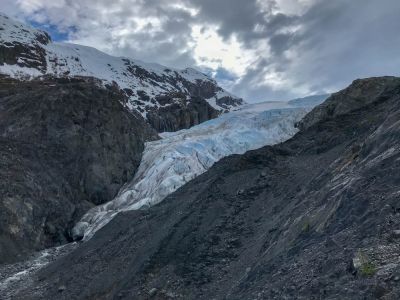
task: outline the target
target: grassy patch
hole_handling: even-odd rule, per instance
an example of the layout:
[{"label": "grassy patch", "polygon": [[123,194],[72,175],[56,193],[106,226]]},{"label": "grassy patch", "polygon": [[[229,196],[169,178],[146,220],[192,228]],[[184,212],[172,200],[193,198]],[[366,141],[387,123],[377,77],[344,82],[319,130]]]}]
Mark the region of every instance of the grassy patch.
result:
[{"label": "grassy patch", "polygon": [[302,232],[306,232],[305,233],[310,231],[311,227],[310,223],[307,221],[303,224],[302,228]]},{"label": "grassy patch", "polygon": [[360,265],[359,270],[361,275],[364,276],[368,277],[372,276],[377,272],[376,267],[374,263],[370,261],[366,254],[360,251],[357,256],[358,256],[360,263]]},{"label": "grassy patch", "polygon": [[376,272],[376,268],[374,264],[370,262],[368,262],[361,265],[360,271],[361,275],[366,276],[373,276]]}]

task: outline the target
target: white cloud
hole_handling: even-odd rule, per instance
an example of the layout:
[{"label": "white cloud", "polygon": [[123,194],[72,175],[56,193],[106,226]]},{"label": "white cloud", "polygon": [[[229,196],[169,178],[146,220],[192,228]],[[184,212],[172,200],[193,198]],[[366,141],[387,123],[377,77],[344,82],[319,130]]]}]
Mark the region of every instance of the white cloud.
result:
[{"label": "white cloud", "polygon": [[193,40],[191,44],[193,48],[193,54],[197,64],[201,66],[213,69],[223,68],[229,70],[238,76],[243,76],[247,67],[251,64],[254,59],[254,55],[253,51],[243,48],[242,44],[241,44],[234,35],[227,40],[223,40],[217,33],[217,28],[205,28],[199,25],[192,26],[192,34]]}]

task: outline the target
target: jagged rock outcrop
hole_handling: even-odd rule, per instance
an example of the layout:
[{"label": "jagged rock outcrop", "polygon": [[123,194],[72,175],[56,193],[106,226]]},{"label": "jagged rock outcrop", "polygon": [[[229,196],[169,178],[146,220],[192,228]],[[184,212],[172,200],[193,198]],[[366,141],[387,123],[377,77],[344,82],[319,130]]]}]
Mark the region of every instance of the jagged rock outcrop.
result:
[{"label": "jagged rock outcrop", "polygon": [[[65,257],[51,264],[36,276],[30,286],[16,294],[18,299],[149,299],[250,299],[397,299],[400,295],[398,281],[400,277],[399,249],[400,209],[398,200],[400,179],[400,78],[386,77],[356,81],[349,88],[334,95],[323,105],[312,111],[303,121],[300,132],[287,142],[223,159],[207,172],[185,185],[158,205],[146,210],[121,213],[87,242]],[[60,292],[59,286],[66,287]]]},{"label": "jagged rock outcrop", "polygon": [[97,80],[89,78],[83,79],[47,79],[22,82],[5,77],[0,77],[0,251],[0,263],[13,260],[24,253],[64,243],[68,240],[70,227],[92,206],[111,200],[126,181],[132,178],[141,158],[145,141],[158,138],[156,133],[139,114],[128,111],[121,103],[123,95],[112,90],[103,88]]},{"label": "jagged rock outcrop", "polygon": [[[150,110],[147,114],[147,119],[151,126],[159,132],[170,132],[188,128],[214,118],[218,117],[218,111],[213,108],[205,101],[201,98],[197,97],[195,98],[191,98],[189,102],[185,99],[181,99],[182,102],[177,103],[173,102],[168,106],[162,107],[155,110]],[[167,98],[168,102],[171,98]]]}]

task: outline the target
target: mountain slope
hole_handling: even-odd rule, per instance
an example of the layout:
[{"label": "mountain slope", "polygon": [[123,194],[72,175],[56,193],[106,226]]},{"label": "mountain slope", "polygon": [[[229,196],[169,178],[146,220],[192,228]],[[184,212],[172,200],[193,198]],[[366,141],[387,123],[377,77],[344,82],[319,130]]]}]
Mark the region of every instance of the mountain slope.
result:
[{"label": "mountain slope", "polygon": [[400,125],[400,78],[386,77],[355,81],[350,87],[330,97],[326,102],[309,113],[300,125],[301,131],[287,142],[223,159],[204,174],[190,182],[168,197],[160,204],[146,210],[121,213],[91,239],[83,244],[69,255],[51,264],[35,277],[32,286],[17,294],[22,299],[50,299],[55,297],[63,299],[145,299],[152,297],[159,299],[371,299],[398,299],[400,292],[397,282],[400,275],[399,252],[399,220],[398,188],[400,181]]},{"label": "mountain slope", "polygon": [[138,114],[132,113],[122,106],[120,102],[123,96],[117,92],[100,87],[95,79],[73,79],[19,81],[0,76],[0,228],[0,263],[17,259],[19,255],[67,242],[69,238],[69,228],[91,207],[111,200],[125,182],[132,178],[140,161],[145,142],[159,138],[156,133]]},{"label": "mountain slope", "polygon": [[67,77],[86,76],[99,78],[104,85],[114,85],[121,89],[126,98],[124,103],[129,109],[138,111],[157,131],[173,131],[194,125],[215,117],[222,112],[233,110],[243,104],[243,100],[236,97],[219,87],[215,81],[203,74],[191,68],[180,70],[169,68],[156,64],[150,64],[128,58],[111,56],[93,48],[74,44],[52,42],[48,34],[11,19],[4,15],[0,14],[0,72],[15,78],[24,79],[45,75],[57,77]]}]

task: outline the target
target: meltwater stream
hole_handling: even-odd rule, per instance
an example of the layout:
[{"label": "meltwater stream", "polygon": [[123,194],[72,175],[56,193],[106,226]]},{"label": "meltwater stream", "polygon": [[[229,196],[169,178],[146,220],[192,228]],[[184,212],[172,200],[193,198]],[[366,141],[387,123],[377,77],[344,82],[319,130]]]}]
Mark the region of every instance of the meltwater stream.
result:
[{"label": "meltwater stream", "polygon": [[122,188],[115,199],[103,205],[95,207],[86,213],[73,229],[73,238],[86,240],[90,239],[94,233],[110,221],[118,212],[148,208],[160,202],[167,196],[189,181],[208,170],[213,164],[224,157],[234,154],[242,154],[247,151],[282,142],[290,138],[298,131],[295,125],[299,120],[317,104],[321,103],[327,97],[320,97],[316,99],[303,101],[299,99],[287,102],[268,102],[246,106],[239,111],[231,112],[186,130],[161,134],[162,139],[147,143],[140,165],[133,179]]},{"label": "meltwater stream", "polygon": [[20,290],[27,287],[31,282],[32,275],[53,261],[69,253],[77,247],[78,243],[70,243],[65,245],[57,247],[46,249],[39,252],[35,253],[30,257],[23,261],[12,264],[0,265],[0,299],[8,300],[14,299],[14,295]]}]

